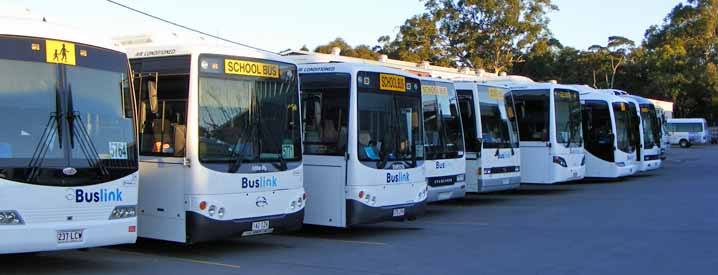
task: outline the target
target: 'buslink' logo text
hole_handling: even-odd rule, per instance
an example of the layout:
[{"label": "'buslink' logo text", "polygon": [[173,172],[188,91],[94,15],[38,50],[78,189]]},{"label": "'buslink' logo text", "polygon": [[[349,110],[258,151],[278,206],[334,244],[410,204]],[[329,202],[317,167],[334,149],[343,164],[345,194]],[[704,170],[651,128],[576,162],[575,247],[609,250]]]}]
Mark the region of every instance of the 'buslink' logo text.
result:
[{"label": "'buslink' logo text", "polygon": [[77,203],[88,203],[111,202],[119,202],[123,201],[123,195],[122,191],[118,188],[111,191],[104,188],[97,191],[91,192],[86,191],[81,189],[68,189],[68,192],[66,196],[67,200],[73,200]]}]

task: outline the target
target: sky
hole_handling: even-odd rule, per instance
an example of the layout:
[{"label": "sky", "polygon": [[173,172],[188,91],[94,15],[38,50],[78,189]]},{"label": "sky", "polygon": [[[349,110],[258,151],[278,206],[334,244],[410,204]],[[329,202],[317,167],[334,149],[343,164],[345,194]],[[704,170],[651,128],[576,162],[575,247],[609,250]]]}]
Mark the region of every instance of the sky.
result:
[{"label": "sky", "polygon": [[[275,52],[287,49],[297,49],[306,44],[311,49],[341,36],[352,45],[364,44],[375,45],[381,35],[395,35],[400,25],[408,18],[423,11],[422,3],[418,0],[268,0],[261,1],[225,0],[181,1],[177,0],[115,0],[121,3],[169,20],[236,41]],[[605,45],[610,35],[621,35],[640,43],[647,28],[652,25],[661,23],[663,19],[679,1],[659,0],[554,0],[561,10],[549,13],[551,31],[564,45],[584,49],[595,44]],[[129,11],[102,0],[0,0],[0,16],[5,16],[9,13],[25,13],[28,8],[33,16],[44,16],[50,21],[84,29],[89,32],[111,37],[123,35],[170,32],[179,30],[166,24]]]}]

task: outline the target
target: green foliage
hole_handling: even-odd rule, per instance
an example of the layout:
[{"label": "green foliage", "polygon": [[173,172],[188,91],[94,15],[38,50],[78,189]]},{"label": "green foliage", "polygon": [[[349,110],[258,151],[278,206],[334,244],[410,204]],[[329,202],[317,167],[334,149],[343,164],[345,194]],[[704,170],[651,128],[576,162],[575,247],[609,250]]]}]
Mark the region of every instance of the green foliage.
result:
[{"label": "green foliage", "polygon": [[350,46],[344,39],[340,38],[336,38],[336,39],[324,45],[321,45],[315,48],[314,52],[329,54],[331,53],[333,47],[338,47],[341,51],[341,55],[351,57],[376,60],[380,54],[373,50],[370,46],[366,45],[359,45],[355,47]]}]

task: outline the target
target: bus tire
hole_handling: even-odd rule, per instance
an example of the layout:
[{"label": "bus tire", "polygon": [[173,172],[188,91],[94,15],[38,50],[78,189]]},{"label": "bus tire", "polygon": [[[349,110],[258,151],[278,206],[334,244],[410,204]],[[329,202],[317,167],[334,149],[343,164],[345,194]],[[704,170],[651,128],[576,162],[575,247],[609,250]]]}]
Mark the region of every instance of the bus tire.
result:
[{"label": "bus tire", "polygon": [[685,139],[681,139],[679,143],[680,147],[682,148],[686,148],[690,147],[690,143]]}]

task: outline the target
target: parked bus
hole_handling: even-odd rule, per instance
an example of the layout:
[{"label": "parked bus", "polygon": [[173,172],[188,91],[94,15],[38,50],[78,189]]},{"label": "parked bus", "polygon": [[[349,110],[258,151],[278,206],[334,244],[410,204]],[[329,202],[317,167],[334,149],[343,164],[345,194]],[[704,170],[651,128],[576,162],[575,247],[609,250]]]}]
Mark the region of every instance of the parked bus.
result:
[{"label": "parked bus", "polygon": [[710,135],[708,129],[706,120],[702,118],[676,118],[667,120],[667,127],[670,134],[670,143],[679,145],[683,148],[689,147],[695,144],[704,144],[708,143]]},{"label": "parked bus", "polygon": [[580,97],[582,108],[582,124],[586,161],[586,177],[597,178],[619,178],[635,174],[639,169],[635,163],[638,140],[638,134],[631,130],[633,121],[629,113],[628,101],[624,98],[607,93],[599,92],[587,86],[575,86],[580,92]]},{"label": "parked bus", "polygon": [[458,94],[467,150],[466,156],[467,162],[466,168],[467,186],[467,192],[491,192],[518,188],[521,182],[521,151],[519,147],[518,128],[513,100],[506,87],[496,84],[472,81],[456,81],[456,85]]},{"label": "parked bus", "polygon": [[521,178],[523,183],[544,184],[550,184],[583,179],[586,171],[584,147],[582,133],[582,123],[581,106],[578,92],[573,88],[569,86],[550,83],[537,83],[512,87],[510,92],[513,96],[519,130],[521,153]]},{"label": "parked bus", "polygon": [[43,22],[23,19],[0,19],[0,122],[3,127],[0,131],[0,233],[0,254],[84,248],[120,244],[135,243],[137,226],[138,165],[131,78],[127,56],[117,44],[78,31]]},{"label": "parked bus", "polygon": [[211,46],[173,41],[164,44],[152,42],[135,44],[135,41],[154,41],[151,39],[126,40],[133,70],[139,107],[138,125],[140,138],[140,169],[142,176],[139,203],[139,236],[182,243],[192,243],[220,239],[237,235],[244,236],[299,229],[302,225],[306,196],[302,183],[303,172],[301,134],[299,111],[299,89],[296,65],[281,56],[240,46]]},{"label": "parked bus", "polygon": [[461,116],[459,109],[456,91],[452,82],[433,78],[420,78],[421,85],[424,131],[424,153],[426,158],[425,169],[429,191],[427,202],[434,202],[465,197],[466,188],[465,177],[466,163]]},{"label": "parked bus", "polygon": [[393,220],[399,221],[413,219],[424,212],[428,190],[425,177],[421,88],[420,80],[403,71],[372,65],[349,63],[317,63],[299,65],[302,94],[302,114],[304,126],[305,170],[304,184],[312,200],[306,207],[305,223],[310,224],[337,227],[349,227],[354,225]]},{"label": "parked bus", "polygon": [[641,171],[646,171],[660,168],[662,162],[660,158],[661,151],[660,148],[661,144],[660,141],[661,137],[660,128],[658,124],[658,119],[653,102],[641,97],[630,95],[624,95],[623,97],[628,99],[630,103],[635,105],[636,110],[640,119],[640,130],[641,150],[638,151],[637,160],[640,165],[639,167]]}]

